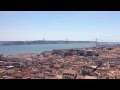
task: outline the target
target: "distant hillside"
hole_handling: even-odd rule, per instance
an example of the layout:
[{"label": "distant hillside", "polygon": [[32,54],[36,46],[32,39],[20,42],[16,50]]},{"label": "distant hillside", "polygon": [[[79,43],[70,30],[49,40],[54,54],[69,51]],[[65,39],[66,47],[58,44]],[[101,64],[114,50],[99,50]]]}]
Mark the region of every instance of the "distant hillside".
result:
[{"label": "distant hillside", "polygon": [[75,43],[83,43],[81,42],[87,43],[91,43],[95,41],[48,41],[38,40],[36,41],[0,41],[0,45],[25,45],[38,44],[62,44]]}]

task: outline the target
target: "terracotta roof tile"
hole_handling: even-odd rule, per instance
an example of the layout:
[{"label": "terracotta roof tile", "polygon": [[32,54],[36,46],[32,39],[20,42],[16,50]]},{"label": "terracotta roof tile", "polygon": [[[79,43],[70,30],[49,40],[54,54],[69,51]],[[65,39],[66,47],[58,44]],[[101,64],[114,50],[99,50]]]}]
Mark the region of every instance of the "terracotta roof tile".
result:
[{"label": "terracotta roof tile", "polygon": [[97,77],[93,76],[85,76],[84,79],[97,79]]},{"label": "terracotta roof tile", "polygon": [[74,70],[69,69],[68,71],[67,69],[63,71],[65,72],[63,73],[69,73],[76,74],[76,71]]}]

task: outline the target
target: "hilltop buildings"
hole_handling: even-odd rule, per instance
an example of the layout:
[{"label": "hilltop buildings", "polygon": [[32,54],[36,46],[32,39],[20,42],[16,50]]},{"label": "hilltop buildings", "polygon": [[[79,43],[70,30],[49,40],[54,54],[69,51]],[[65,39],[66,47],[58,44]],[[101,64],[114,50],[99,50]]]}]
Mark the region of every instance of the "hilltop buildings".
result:
[{"label": "hilltop buildings", "polygon": [[120,56],[120,46],[111,46],[109,49],[107,46],[104,46],[100,47],[94,47],[83,49],[75,49],[59,50],[55,50],[38,54],[25,54],[10,56],[5,56],[1,55],[0,58],[0,78],[3,79],[120,79]]}]

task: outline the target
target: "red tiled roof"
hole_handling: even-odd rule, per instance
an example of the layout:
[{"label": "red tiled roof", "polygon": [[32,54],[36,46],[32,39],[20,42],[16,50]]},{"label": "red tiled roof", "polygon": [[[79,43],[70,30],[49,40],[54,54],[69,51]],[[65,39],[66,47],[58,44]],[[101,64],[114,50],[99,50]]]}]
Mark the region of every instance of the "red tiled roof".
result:
[{"label": "red tiled roof", "polygon": [[62,75],[56,75],[57,80],[58,79],[62,79]]},{"label": "red tiled roof", "polygon": [[10,58],[20,58],[18,59],[23,58],[29,58],[33,57],[33,54],[20,54],[16,55],[8,56]]},{"label": "red tiled roof", "polygon": [[85,76],[79,75],[77,75],[76,79],[83,79],[84,77]]},{"label": "red tiled roof", "polygon": [[6,70],[4,68],[0,68],[0,73],[4,73]]},{"label": "red tiled roof", "polygon": [[22,77],[22,74],[20,72],[16,72],[12,74],[12,76],[17,77]]},{"label": "red tiled roof", "polygon": [[63,71],[65,72],[63,73],[67,73],[76,74],[76,71],[74,70],[69,69],[68,71],[67,69]]},{"label": "red tiled roof", "polygon": [[15,77],[9,76],[3,76],[3,79],[15,79]]},{"label": "red tiled roof", "polygon": [[93,76],[85,76],[84,79],[97,79],[97,77]]}]

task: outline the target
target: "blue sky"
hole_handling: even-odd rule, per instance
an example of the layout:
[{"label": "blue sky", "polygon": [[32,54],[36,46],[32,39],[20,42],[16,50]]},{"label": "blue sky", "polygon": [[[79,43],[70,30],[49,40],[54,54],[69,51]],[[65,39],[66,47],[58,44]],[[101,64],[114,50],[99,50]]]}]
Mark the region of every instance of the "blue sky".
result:
[{"label": "blue sky", "polygon": [[65,40],[67,37],[68,39],[69,40],[94,40],[97,38],[104,41],[120,41],[120,12],[118,11],[30,11],[0,11],[0,41],[6,41],[11,40],[9,41],[16,40],[39,40],[43,39],[43,37],[47,40]]}]

